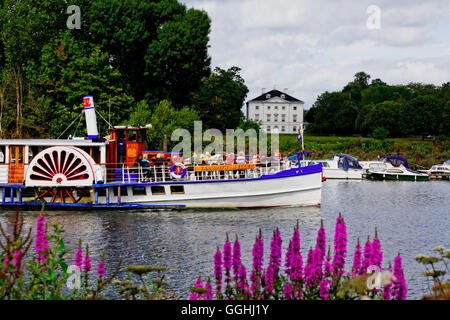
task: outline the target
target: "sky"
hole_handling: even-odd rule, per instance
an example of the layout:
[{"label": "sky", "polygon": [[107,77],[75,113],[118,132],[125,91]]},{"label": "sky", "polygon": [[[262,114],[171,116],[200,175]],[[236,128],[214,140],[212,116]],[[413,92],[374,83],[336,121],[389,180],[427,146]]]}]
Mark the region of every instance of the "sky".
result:
[{"label": "sky", "polygon": [[304,109],[309,109],[322,92],[340,90],[351,80],[356,72],[364,71],[374,79],[378,78],[389,84],[407,84],[411,82],[431,83],[438,85],[450,81],[450,0],[444,0],[289,0],[181,0],[187,7],[205,10],[211,19],[211,26],[209,54],[212,60],[212,68],[218,67],[226,69],[232,66],[238,66],[249,90],[246,102],[260,95],[263,87],[267,91],[275,88],[282,91],[287,87],[287,93],[305,102]]}]

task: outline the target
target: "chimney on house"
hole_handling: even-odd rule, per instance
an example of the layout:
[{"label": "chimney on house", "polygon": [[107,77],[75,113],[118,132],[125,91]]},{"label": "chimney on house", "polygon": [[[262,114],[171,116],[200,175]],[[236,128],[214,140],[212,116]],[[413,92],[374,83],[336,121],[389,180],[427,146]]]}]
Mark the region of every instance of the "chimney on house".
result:
[{"label": "chimney on house", "polygon": [[266,90],[266,88],[262,88],[261,90],[261,94],[264,94]]}]

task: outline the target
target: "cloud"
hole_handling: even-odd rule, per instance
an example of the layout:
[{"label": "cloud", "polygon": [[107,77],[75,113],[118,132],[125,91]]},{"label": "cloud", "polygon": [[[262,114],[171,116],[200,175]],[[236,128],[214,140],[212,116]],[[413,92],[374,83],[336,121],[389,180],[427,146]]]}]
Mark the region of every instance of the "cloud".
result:
[{"label": "cloud", "polygon": [[[355,72],[364,71],[389,83],[406,84],[412,81],[433,83],[439,85],[450,80],[450,0],[423,1],[419,0],[363,0],[357,1],[315,0],[186,0],[186,6],[205,10],[211,16],[212,30],[210,37],[210,51],[213,67],[227,68],[236,65],[242,69],[242,75],[250,91],[247,98],[252,99],[261,93],[261,88],[272,89],[275,84],[278,89],[289,88],[289,93],[304,101],[307,108],[313,104],[318,95],[325,91],[339,90],[352,79]],[[366,23],[369,16],[367,9],[371,5],[377,5],[381,11],[381,28],[373,30],[367,28]]]}]

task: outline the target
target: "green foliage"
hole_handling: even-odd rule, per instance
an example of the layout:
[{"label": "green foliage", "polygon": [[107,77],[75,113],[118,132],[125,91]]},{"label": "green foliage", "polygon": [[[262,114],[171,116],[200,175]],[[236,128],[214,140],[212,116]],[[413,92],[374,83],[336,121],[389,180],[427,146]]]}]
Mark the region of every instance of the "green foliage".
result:
[{"label": "green foliage", "polygon": [[[426,277],[427,286],[430,294],[424,297],[426,299],[445,299],[447,300],[450,296],[450,280],[445,277],[449,271],[448,267],[448,263],[450,259],[450,250],[446,249],[442,246],[439,246],[432,249],[432,251],[436,252],[439,256],[428,256],[421,254],[417,255],[414,259],[425,267],[425,271],[421,273]],[[432,280],[432,285],[430,284],[430,280]]]},{"label": "green foliage", "polygon": [[378,127],[373,130],[373,131],[370,135],[370,137],[375,138],[373,139],[383,140],[389,135],[389,131],[386,129],[382,127]]},{"label": "green foliage", "polygon": [[[68,267],[66,260],[70,250],[66,248],[63,236],[64,229],[56,223],[52,225],[53,233],[48,233],[48,224],[42,225],[41,233],[47,244],[46,246],[37,240],[33,246],[32,229],[30,228],[27,234],[23,236],[23,219],[16,210],[12,227],[12,234],[8,235],[0,223],[0,229],[4,242],[0,243],[2,250],[0,254],[0,299],[11,300],[56,300],[79,299],[97,299],[104,288],[114,277],[120,266],[120,262],[112,276],[108,279],[97,280],[97,284],[91,284],[89,278],[90,274],[89,270],[83,271],[85,280],[80,289],[75,289],[71,292],[65,287],[69,279]],[[30,254],[30,248],[41,248],[40,253]],[[43,213],[40,218],[44,218]],[[86,246],[86,256],[88,250]]]},{"label": "green foliage", "polygon": [[192,108],[188,107],[184,107],[177,111],[168,100],[163,100],[154,109],[151,116],[151,121],[152,127],[147,134],[147,140],[151,149],[158,150],[162,150],[164,140],[163,135],[166,134],[167,138],[168,149],[171,149],[177,142],[171,141],[171,136],[174,130],[179,128],[188,130],[192,135],[194,127],[194,121],[198,121],[199,117],[196,111]]},{"label": "green foliage", "polygon": [[[16,137],[58,137],[79,114],[82,108],[82,95],[93,95],[97,111],[114,125],[126,121],[134,110],[135,101],[145,100],[150,107],[165,99],[171,101],[176,109],[192,104],[192,93],[198,91],[204,80],[210,76],[210,58],[207,53],[211,21],[205,11],[190,9],[177,0],[109,1],[96,1],[80,0],[75,3],[81,10],[81,30],[69,30],[66,25],[68,3],[62,0],[41,0],[37,6],[35,0],[7,0],[0,3],[0,136],[5,138]],[[102,136],[108,125],[98,120]],[[82,129],[75,134],[82,135],[86,132]]]},{"label": "green foliage", "polygon": [[410,134],[422,135],[433,134],[437,134],[439,131],[439,126],[442,120],[443,112],[443,105],[440,99],[432,95],[426,95],[420,96],[411,100],[403,106],[400,116],[400,126],[403,132]]},{"label": "green foliage", "polygon": [[[128,280],[115,280],[112,284],[119,288],[119,292],[125,300],[160,300],[173,299],[175,295],[170,291],[170,287],[168,283],[164,282],[165,276],[162,272],[166,270],[164,267],[153,267],[138,265],[127,266],[125,270],[128,276]],[[156,277],[152,279],[153,278],[149,275],[156,272]]]},{"label": "green foliage", "polygon": [[260,129],[260,123],[259,121],[255,121],[251,119],[242,119],[238,127],[244,131],[246,131],[249,129],[254,129],[258,134],[258,132]]},{"label": "green foliage", "polygon": [[430,84],[412,83],[406,85],[389,85],[378,79],[374,79],[369,86],[370,76],[362,72],[355,74],[354,80],[345,85],[341,92],[325,92],[318,97],[312,108],[309,109],[305,115],[305,120],[310,123],[307,129],[310,133],[331,134],[348,134],[361,133],[365,135],[371,134],[376,128],[381,127],[389,131],[389,136],[440,134],[446,134],[450,129],[450,83],[445,83],[438,87]]},{"label": "green foliage", "polygon": [[126,125],[137,126],[144,126],[151,123],[151,115],[152,115],[150,107],[148,105],[145,100],[141,100],[137,105],[135,110],[130,114],[130,117]]},{"label": "green foliage", "polygon": [[241,110],[244,100],[248,92],[248,89],[240,75],[240,68],[236,67],[232,67],[227,70],[216,68],[211,76],[204,81],[200,89],[193,94],[192,98],[195,108],[199,114],[205,128],[213,128],[221,130],[222,133],[227,129],[237,128],[243,119],[243,114]]}]

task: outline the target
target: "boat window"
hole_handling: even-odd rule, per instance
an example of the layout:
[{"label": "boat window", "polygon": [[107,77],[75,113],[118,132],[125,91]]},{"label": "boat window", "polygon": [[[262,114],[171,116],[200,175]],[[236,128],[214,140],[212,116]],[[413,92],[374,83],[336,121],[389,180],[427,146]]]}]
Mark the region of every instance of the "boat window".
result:
[{"label": "boat window", "polygon": [[106,197],[106,188],[98,188],[98,196],[105,197]]},{"label": "boat window", "polygon": [[186,193],[184,191],[184,186],[170,186],[171,193],[174,194],[182,194]]},{"label": "boat window", "polygon": [[330,167],[329,163],[327,162],[322,162],[322,166],[325,167]]},{"label": "boat window", "polygon": [[151,186],[151,189],[152,195],[165,195],[165,191],[164,186]]},{"label": "boat window", "polygon": [[[128,187],[121,186],[120,188],[120,192],[121,196],[126,196],[128,195],[127,188]],[[113,188],[114,196],[117,196],[118,194],[118,188],[114,187],[116,188]]]},{"label": "boat window", "polygon": [[136,187],[132,187],[133,195],[136,196],[146,195],[146,188],[143,186],[134,186]]},{"label": "boat window", "polygon": [[390,168],[392,169],[389,169],[385,172],[390,173],[402,173],[404,172],[400,169]]}]

